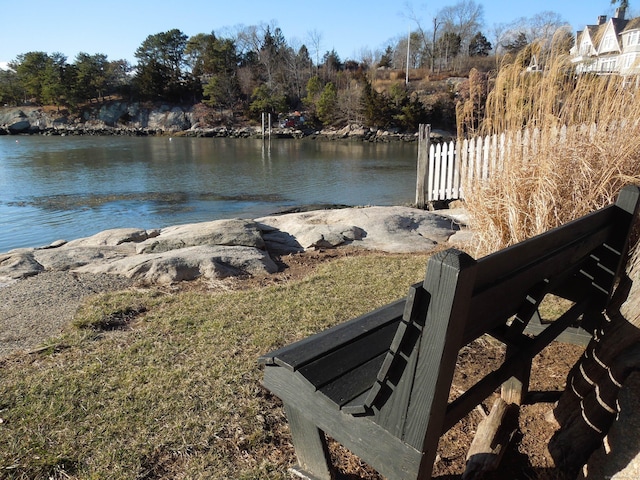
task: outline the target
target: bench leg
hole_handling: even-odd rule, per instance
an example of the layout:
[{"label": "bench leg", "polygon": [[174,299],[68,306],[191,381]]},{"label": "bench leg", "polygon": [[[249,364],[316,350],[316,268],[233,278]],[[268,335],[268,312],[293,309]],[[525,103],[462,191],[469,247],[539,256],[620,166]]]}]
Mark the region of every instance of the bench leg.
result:
[{"label": "bench leg", "polygon": [[[528,392],[532,365],[531,359],[521,364],[517,373],[503,384],[501,388],[501,398],[508,404],[522,405]],[[506,359],[517,352],[516,347],[508,347],[506,353]]]},{"label": "bench leg", "polygon": [[302,415],[295,409],[285,404],[285,411],[289,424],[298,462],[292,473],[301,478],[316,480],[331,480],[335,477],[329,454],[326,438],[324,432]]}]

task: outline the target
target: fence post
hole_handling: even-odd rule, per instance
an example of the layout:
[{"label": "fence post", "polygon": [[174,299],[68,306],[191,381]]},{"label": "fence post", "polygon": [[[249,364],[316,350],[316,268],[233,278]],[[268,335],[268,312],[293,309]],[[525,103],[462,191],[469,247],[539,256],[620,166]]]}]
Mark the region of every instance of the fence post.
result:
[{"label": "fence post", "polygon": [[425,209],[427,205],[427,193],[426,189],[427,181],[429,158],[431,125],[420,124],[419,127],[418,148],[417,171],[416,194],[416,208]]}]

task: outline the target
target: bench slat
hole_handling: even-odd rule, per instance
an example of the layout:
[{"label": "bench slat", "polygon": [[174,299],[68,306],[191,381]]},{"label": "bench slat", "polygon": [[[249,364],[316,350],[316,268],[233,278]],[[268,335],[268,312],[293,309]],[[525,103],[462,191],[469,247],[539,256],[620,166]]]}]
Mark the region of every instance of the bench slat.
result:
[{"label": "bench slat", "polygon": [[386,354],[386,353],[377,356],[359,367],[350,371],[319,389],[319,391],[333,401],[337,406],[341,407],[363,393],[367,391],[371,388],[374,379],[381,366]]},{"label": "bench slat", "polygon": [[[351,343],[347,343],[330,353],[301,367],[298,371],[317,389],[343,375],[349,371],[388,351],[392,340],[400,322],[399,318],[397,321],[391,322],[365,336],[361,336]],[[375,380],[375,375],[370,381],[370,386]]]},{"label": "bench slat", "polygon": [[[592,236],[595,232],[604,231],[603,242],[611,228],[615,226],[616,206],[611,205],[573,221],[532,238],[494,253],[478,260],[479,268],[476,283],[476,290],[481,290],[512,276],[517,270],[526,269],[530,265],[538,263],[540,259],[552,254],[564,246],[574,244],[579,239]],[[596,240],[593,247],[587,249],[592,250],[598,244]]]},{"label": "bench slat", "polygon": [[[341,410],[349,415],[358,416],[364,415],[370,413],[369,409],[366,405],[366,400],[369,396],[372,389],[368,389],[350,401],[342,405]],[[375,384],[373,388],[379,387],[379,384]]]},{"label": "bench slat", "polygon": [[381,328],[390,323],[397,322],[402,316],[406,299],[400,299],[364,315],[311,336],[260,357],[258,363],[264,365],[277,365],[294,371],[325,354],[353,341],[360,337],[368,334],[373,330]]}]

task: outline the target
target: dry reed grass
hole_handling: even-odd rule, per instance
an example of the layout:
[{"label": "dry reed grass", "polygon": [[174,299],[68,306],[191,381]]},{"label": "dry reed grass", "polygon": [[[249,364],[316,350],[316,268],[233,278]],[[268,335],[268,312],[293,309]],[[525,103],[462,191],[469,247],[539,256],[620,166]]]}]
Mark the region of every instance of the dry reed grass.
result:
[{"label": "dry reed grass", "polygon": [[[640,183],[640,96],[634,87],[625,86],[622,78],[617,76],[574,75],[567,55],[552,50],[544,59],[544,73],[525,72],[531,54],[539,53],[534,46],[521,53],[517,58],[499,69],[487,101],[482,131],[484,135],[509,132],[506,152],[499,167],[486,182],[473,182],[465,187],[467,203],[478,239],[477,254],[485,254],[518,242],[578,217],[613,201],[621,187],[629,183]],[[529,137],[514,133],[529,130]]]}]

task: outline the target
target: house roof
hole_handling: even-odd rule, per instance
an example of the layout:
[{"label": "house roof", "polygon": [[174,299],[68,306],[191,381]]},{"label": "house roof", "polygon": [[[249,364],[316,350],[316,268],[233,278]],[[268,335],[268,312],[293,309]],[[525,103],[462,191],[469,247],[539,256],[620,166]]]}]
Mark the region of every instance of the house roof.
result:
[{"label": "house roof", "polygon": [[620,35],[624,30],[628,30],[634,28],[640,28],[640,16],[631,20],[626,20],[614,17],[609,19],[608,21],[599,25],[587,25],[584,31],[578,33],[578,35],[585,32],[588,33],[590,39],[593,46],[598,50],[603,39],[607,31],[612,28],[615,34],[618,45],[621,49],[621,42]]},{"label": "house roof", "polygon": [[636,17],[636,18],[631,19],[627,22],[626,26],[622,29],[620,33],[627,32],[633,30],[640,29],[640,17]]},{"label": "house roof", "polygon": [[595,48],[598,47],[604,35],[608,25],[607,23],[600,25],[591,25],[587,26],[592,43]]},{"label": "house roof", "polygon": [[611,18],[610,21],[613,25],[616,32],[616,34],[620,34],[622,32],[629,22],[629,20],[622,19],[618,18]]}]

